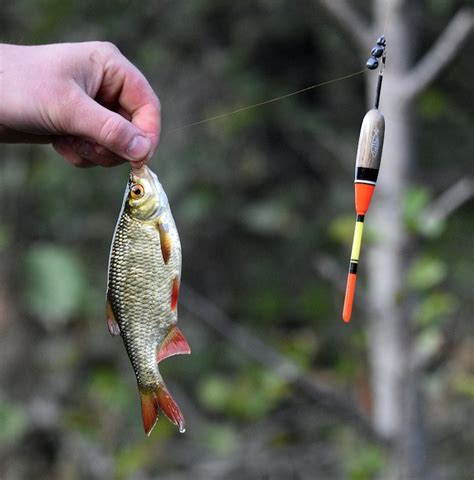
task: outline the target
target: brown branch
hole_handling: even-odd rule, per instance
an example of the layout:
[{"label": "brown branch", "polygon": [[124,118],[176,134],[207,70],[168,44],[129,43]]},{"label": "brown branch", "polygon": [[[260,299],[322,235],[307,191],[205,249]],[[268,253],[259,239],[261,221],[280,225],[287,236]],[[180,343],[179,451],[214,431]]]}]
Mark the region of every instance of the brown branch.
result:
[{"label": "brown branch", "polygon": [[367,49],[367,45],[371,42],[371,27],[369,23],[365,21],[347,0],[318,0],[319,2],[339,23],[356,41],[363,50]]},{"label": "brown branch", "polygon": [[[354,167],[346,160],[354,155],[353,146],[339,136],[338,136],[328,129],[318,127],[318,131],[316,135],[312,134],[311,140],[301,136],[301,128],[296,128],[291,131],[286,128],[288,134],[285,140],[291,147],[294,151],[298,152],[305,162],[315,174],[319,175],[322,168],[324,168],[326,163],[337,161],[342,170],[353,173]],[[317,146],[325,150],[330,154],[321,158],[317,158],[314,153]]]},{"label": "brown branch", "polygon": [[345,172],[349,172],[353,175],[354,166],[353,165],[353,158],[355,155],[353,142],[348,141],[343,138],[342,135],[338,135],[335,131],[329,129],[321,128],[316,139],[317,143],[331,154]]},{"label": "brown branch", "polygon": [[331,413],[336,417],[348,422],[365,434],[368,438],[381,444],[386,443],[386,439],[379,434],[373,427],[370,421],[351,403],[345,400],[340,393],[334,391],[321,382],[310,376],[279,352],[256,336],[243,326],[232,321],[225,312],[212,302],[192,289],[188,286],[183,286],[181,290],[181,304],[192,314],[196,316],[209,325],[251,358],[263,365],[285,381],[294,386],[304,393],[322,408]]},{"label": "brown branch", "polygon": [[452,18],[448,25],[431,48],[410,72],[404,82],[405,90],[408,96],[412,98],[424,90],[459,52],[462,45],[472,31],[474,24],[474,12],[472,8],[464,7]]},{"label": "brown branch", "polygon": [[330,281],[335,288],[341,293],[345,291],[346,285],[346,271],[342,269],[336,260],[331,256],[322,254],[317,256],[313,259],[313,265],[315,269],[324,280]]},{"label": "brown branch", "polygon": [[432,372],[444,365],[451,358],[456,346],[455,339],[453,333],[454,329],[450,330],[446,329],[440,336],[439,340],[431,351],[423,351],[421,348],[415,349],[413,361],[414,368],[424,372]]},{"label": "brown branch", "polygon": [[469,200],[474,197],[474,180],[470,177],[465,177],[455,183],[444,192],[433,202],[426,208],[424,213],[421,217],[423,224],[423,230],[427,232],[432,232],[436,230],[440,224],[444,221],[456,210]]}]

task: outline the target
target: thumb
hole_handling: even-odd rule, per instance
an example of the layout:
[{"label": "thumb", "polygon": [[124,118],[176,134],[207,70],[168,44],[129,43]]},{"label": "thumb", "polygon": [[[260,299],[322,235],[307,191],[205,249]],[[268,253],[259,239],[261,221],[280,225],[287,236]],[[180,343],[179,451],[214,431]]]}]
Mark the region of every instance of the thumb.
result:
[{"label": "thumb", "polygon": [[151,148],[152,146],[150,138],[143,132],[136,127],[129,121],[117,113],[111,111],[99,104],[91,98],[84,94],[79,101],[74,106],[70,120],[65,122],[68,131],[64,133],[94,140],[98,144],[104,147],[118,155],[131,161],[148,160],[152,153]]}]

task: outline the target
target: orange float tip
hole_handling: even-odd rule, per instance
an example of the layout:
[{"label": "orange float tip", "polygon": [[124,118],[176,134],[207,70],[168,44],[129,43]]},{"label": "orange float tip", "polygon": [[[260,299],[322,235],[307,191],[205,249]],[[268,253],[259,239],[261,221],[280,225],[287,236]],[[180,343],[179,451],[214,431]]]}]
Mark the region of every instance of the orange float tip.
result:
[{"label": "orange float tip", "polygon": [[361,215],[365,215],[369,208],[375,187],[375,185],[364,183],[360,183],[356,181],[355,186],[355,206],[357,214]]},{"label": "orange float tip", "polygon": [[351,319],[355,290],[356,285],[357,275],[353,273],[349,273],[347,278],[347,282],[344,302],[343,309],[343,314],[342,316],[345,323],[349,323]]}]

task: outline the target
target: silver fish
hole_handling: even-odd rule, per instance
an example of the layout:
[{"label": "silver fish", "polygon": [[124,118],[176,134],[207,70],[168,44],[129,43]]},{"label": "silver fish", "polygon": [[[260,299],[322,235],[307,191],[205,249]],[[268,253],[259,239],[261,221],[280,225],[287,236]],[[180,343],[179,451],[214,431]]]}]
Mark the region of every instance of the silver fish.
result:
[{"label": "silver fish", "polygon": [[159,409],[184,433],[185,429],[184,416],[166,387],[158,367],[159,362],[173,355],[191,353],[190,348],[182,333],[177,327],[177,309],[181,272],[181,244],[166,194],[156,175],[146,166],[131,172],[122,207],[113,237],[109,261],[106,313],[109,330],[112,335],[121,335],[136,376],[140,395],[144,430],[148,436],[157,422]]}]

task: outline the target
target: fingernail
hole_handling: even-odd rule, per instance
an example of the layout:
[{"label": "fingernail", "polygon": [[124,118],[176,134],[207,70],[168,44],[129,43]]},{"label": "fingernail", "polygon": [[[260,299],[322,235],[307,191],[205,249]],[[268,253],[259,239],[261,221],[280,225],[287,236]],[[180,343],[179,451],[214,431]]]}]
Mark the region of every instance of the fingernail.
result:
[{"label": "fingernail", "polygon": [[133,138],[128,147],[127,152],[128,155],[131,159],[138,160],[145,158],[149,152],[151,147],[151,142],[149,138],[139,135],[138,135]]}]

